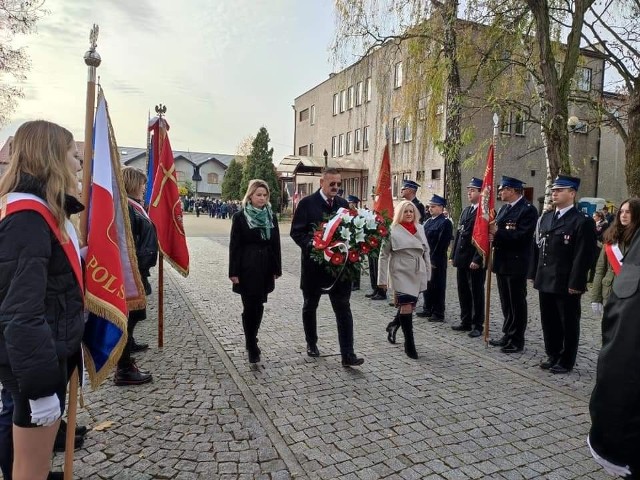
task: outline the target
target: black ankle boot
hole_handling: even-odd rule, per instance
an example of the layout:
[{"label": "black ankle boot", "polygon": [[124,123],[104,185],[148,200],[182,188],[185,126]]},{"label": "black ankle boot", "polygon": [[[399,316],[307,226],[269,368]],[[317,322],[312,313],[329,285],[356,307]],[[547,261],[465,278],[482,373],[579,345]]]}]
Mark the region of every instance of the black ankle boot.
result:
[{"label": "black ankle boot", "polygon": [[418,359],[418,354],[415,347],[413,331],[412,318],[412,314],[410,313],[408,314],[400,314],[399,317],[400,324],[402,328],[405,339],[404,348],[405,346],[405,352],[408,357],[414,359]]},{"label": "black ankle boot", "polygon": [[396,334],[399,328],[400,328],[399,313],[397,313],[393,320],[387,325],[386,330],[388,332],[387,339],[389,343],[396,344]]}]

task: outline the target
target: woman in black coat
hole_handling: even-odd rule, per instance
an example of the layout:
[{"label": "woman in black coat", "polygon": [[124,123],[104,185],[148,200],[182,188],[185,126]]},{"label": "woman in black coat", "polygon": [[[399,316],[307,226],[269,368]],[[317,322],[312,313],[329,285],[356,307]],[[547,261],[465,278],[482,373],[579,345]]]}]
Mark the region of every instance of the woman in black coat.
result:
[{"label": "woman in black coat", "polygon": [[258,346],[257,334],[261,323],[267,295],[275,289],[275,279],[281,276],[281,250],[278,223],[269,203],[269,186],[264,180],[255,179],[250,181],[242,203],[243,208],[233,215],[230,239],[229,256],[229,277],[233,285],[233,291],[241,295],[243,306],[242,320],[247,350],[250,364],[259,362],[261,352]]}]

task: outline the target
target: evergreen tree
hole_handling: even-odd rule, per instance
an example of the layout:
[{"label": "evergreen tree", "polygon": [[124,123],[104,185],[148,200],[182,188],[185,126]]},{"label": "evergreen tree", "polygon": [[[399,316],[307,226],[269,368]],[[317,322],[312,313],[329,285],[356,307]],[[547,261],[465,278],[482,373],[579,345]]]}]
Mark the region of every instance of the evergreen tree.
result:
[{"label": "evergreen tree", "polygon": [[253,179],[262,179],[269,185],[270,191],[270,202],[274,211],[279,211],[281,202],[280,193],[275,166],[273,164],[273,148],[269,148],[269,135],[265,127],[261,127],[252,143],[252,148],[243,169],[242,179],[240,189],[243,195],[247,188],[249,181]]},{"label": "evergreen tree", "polygon": [[241,200],[245,192],[241,190],[241,184],[243,172],[243,168],[240,162],[239,162],[234,158],[230,163],[225,173],[221,187],[221,195],[223,200]]}]

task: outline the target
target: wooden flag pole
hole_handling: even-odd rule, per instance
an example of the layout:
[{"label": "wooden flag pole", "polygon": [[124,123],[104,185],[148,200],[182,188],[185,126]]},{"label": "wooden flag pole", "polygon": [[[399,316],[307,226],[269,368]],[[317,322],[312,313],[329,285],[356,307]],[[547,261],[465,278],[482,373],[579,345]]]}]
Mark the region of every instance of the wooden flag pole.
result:
[{"label": "wooden flag pole", "polygon": [[[82,202],[86,208],[81,212],[80,225],[81,244],[86,247],[87,241],[88,210],[93,157],[93,127],[95,103],[96,71],[101,62],[101,57],[96,51],[99,28],[95,23],[90,31],[90,47],[83,57],[88,69],[85,122],[85,128],[83,162],[82,197]],[[77,413],[79,374],[78,366],[75,367],[69,381],[69,394],[67,418],[67,427],[65,443],[64,476],[64,480],[73,480],[73,463],[75,443],[75,433]]]},{"label": "wooden flag pole", "polygon": [[[159,253],[158,268],[158,348],[163,348],[164,342],[164,267],[164,257],[161,251]],[[158,128],[157,133],[158,139],[154,133],[153,145],[154,144],[158,146],[157,151],[153,151],[154,159],[157,165],[159,165],[165,132],[163,124],[163,117],[167,110],[166,105],[160,104],[155,106],[155,111],[158,118]]]},{"label": "wooden flag pole", "polygon": [[[488,348],[490,321],[491,290],[491,286],[493,257],[493,249],[492,240],[490,239],[486,260],[487,266],[485,296],[485,309],[484,332],[484,337],[485,347]],[[495,147],[496,147],[499,130],[499,116],[494,112],[493,119],[493,134],[492,139],[494,160],[492,185],[495,185]],[[495,195],[495,192],[491,192],[491,195]]]}]

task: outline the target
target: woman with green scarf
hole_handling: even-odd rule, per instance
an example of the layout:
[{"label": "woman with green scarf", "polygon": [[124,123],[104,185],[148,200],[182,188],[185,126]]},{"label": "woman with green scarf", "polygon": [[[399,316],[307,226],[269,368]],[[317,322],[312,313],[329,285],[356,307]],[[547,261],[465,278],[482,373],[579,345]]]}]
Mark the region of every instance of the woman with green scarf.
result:
[{"label": "woman with green scarf", "polygon": [[270,193],[268,184],[263,180],[255,179],[250,181],[242,203],[243,208],[233,215],[230,238],[229,255],[229,277],[233,285],[233,291],[241,295],[243,306],[242,320],[249,363],[259,363],[261,351],[257,344],[257,335],[261,323],[267,295],[275,289],[275,279],[281,276],[281,252],[279,228],[269,202]]}]

